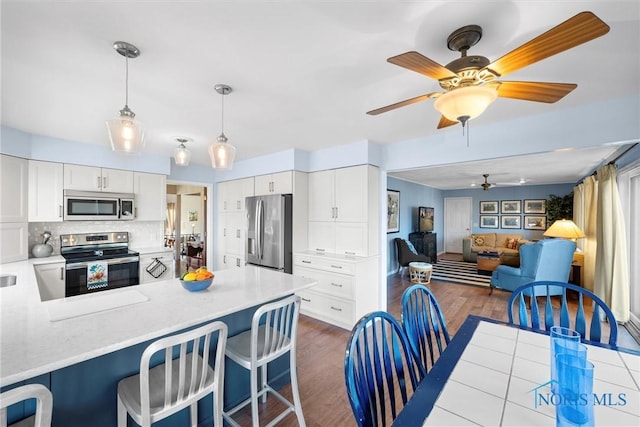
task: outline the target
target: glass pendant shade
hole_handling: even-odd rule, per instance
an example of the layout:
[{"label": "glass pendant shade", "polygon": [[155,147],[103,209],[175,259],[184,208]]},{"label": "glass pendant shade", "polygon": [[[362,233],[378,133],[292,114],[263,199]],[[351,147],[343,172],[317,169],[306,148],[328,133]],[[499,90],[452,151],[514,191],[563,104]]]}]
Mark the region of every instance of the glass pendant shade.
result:
[{"label": "glass pendant shade", "polygon": [[484,112],[489,105],[495,101],[498,95],[495,89],[483,86],[467,86],[454,89],[445,93],[436,99],[434,103],[435,109],[448,119],[454,121],[461,121],[466,122],[466,120],[475,118]]},{"label": "glass pendant shade", "polygon": [[140,151],[144,144],[144,129],[142,124],[134,118],[135,114],[126,106],[125,106],[118,117],[106,121],[111,146],[113,151],[120,151],[132,153],[136,153]]},{"label": "glass pendant shade", "polygon": [[211,161],[212,167],[218,169],[228,170],[232,169],[235,156],[236,148],[227,142],[227,139],[223,132],[218,138],[217,142],[211,145],[208,149]]},{"label": "glass pendant shade", "polygon": [[137,58],[140,53],[139,49],[135,46],[129,43],[121,41],[115,41],[112,47],[121,55],[125,57],[125,65],[126,69],[125,80],[125,105],[120,111],[120,115],[113,119],[106,121],[111,146],[113,151],[121,151],[129,153],[138,153],[142,148],[144,144],[144,130],[143,126],[139,121],[135,120],[135,113],[128,107],[128,62],[130,58]]},{"label": "glass pendant shade", "polygon": [[185,147],[184,143],[182,143],[174,150],[174,158],[176,165],[183,166],[188,166],[190,161],[191,155],[190,151]]}]

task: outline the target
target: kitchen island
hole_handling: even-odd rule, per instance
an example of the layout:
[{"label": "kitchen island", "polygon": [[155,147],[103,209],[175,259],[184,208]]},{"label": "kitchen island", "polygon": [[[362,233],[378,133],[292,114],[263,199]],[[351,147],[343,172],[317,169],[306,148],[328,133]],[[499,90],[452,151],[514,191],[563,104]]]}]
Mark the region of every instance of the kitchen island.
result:
[{"label": "kitchen island", "polygon": [[[217,319],[227,322],[230,336],[249,328],[252,314],[258,306],[314,285],[316,281],[252,266],[215,272],[213,285],[205,291],[192,293],[183,289],[177,279],[168,280],[70,298],[41,302],[34,272],[34,264],[60,262],[59,256],[0,265],[0,273],[17,275],[17,285],[0,289],[0,388],[26,382],[42,382],[50,388],[54,397],[54,425],[73,425],[112,426],[116,424],[116,389],[118,380],[138,371],[140,356],[150,341]],[[248,374],[245,379],[240,368],[227,361],[225,380],[225,406],[248,393]],[[280,368],[276,362],[272,381],[289,381],[285,362]],[[117,301],[110,304],[95,303],[91,299]],[[205,404],[211,405],[210,399],[204,399],[205,408],[201,412],[210,417]]]}]

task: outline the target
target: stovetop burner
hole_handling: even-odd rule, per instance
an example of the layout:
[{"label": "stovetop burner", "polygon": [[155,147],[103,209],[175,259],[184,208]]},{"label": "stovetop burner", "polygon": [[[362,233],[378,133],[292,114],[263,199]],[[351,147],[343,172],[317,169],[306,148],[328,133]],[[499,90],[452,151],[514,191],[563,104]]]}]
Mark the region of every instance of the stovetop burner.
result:
[{"label": "stovetop burner", "polygon": [[73,262],[92,261],[106,260],[118,258],[131,257],[139,256],[139,253],[128,249],[128,232],[110,232],[106,233],[69,234],[65,235],[61,235],[61,255],[66,259],[67,263]]}]

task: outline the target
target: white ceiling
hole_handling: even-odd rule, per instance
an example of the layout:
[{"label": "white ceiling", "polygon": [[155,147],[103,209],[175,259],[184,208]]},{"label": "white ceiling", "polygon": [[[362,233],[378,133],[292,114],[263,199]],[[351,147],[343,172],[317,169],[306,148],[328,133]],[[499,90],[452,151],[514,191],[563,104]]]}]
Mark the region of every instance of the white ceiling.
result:
[{"label": "white ceiling", "polygon": [[483,174],[489,174],[488,181],[493,186],[503,187],[507,186],[556,184],[561,183],[575,183],[595,170],[601,165],[613,160],[629,147],[625,146],[606,146],[575,150],[560,150],[552,152],[482,161],[462,163],[399,171],[389,172],[388,175],[403,180],[426,185],[441,190],[447,190],[471,188],[475,187],[481,189],[481,185],[484,181]]},{"label": "white ceiling", "polygon": [[[129,63],[129,105],[146,128],[146,151],[171,156],[177,135],[189,137],[195,163],[208,164],[207,147],[221,131],[221,96],[212,89],[217,82],[230,85],[234,91],[225,98],[224,132],[237,150],[237,161],[293,148],[309,151],[367,140],[384,145],[461,129],[436,130],[439,117],[430,100],[376,116],[365,115],[366,111],[439,89],[436,81],[386,62],[387,58],[413,49],[444,65],[460,55],[447,49],[446,36],[463,25],[478,24],[485,30],[481,41],[469,51],[493,60],[585,9],[592,11],[611,27],[609,34],[508,75],[510,80],[578,83],[578,88],[556,104],[499,99],[474,122],[475,126],[565,109],[640,92],[640,2],[636,1],[350,1],[45,1],[1,1],[2,70],[2,124],[32,133],[79,142],[109,145],[104,121],[118,114],[124,103],[124,59],[112,49],[113,42],[120,39],[137,45],[142,55]],[[499,170],[485,164],[468,172],[465,180],[487,171],[498,181],[515,179],[498,175]],[[599,161],[603,154],[598,150],[591,154]],[[541,180],[530,172],[524,178]]]}]

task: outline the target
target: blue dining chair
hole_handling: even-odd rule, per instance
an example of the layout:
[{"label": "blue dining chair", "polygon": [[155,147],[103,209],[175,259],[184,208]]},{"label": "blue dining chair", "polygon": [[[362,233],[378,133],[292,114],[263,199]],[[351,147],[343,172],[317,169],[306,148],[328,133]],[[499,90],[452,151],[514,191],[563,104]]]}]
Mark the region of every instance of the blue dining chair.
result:
[{"label": "blue dining chair", "polygon": [[[443,314],[436,298],[428,288],[422,285],[413,285],[404,291],[402,298],[402,324],[415,357],[420,359],[426,370],[435,363],[435,355],[439,356],[450,341],[450,337]],[[437,348],[437,353],[434,352],[434,343]]]},{"label": "blue dining chair", "polygon": [[[600,313],[603,312],[610,326],[609,345],[616,345],[618,332],[616,319],[607,304],[596,295],[587,289],[568,283],[548,281],[539,281],[526,284],[514,290],[508,302],[508,313],[509,323],[514,324],[514,307],[517,303],[519,325],[542,330],[540,310],[537,301],[537,297],[545,297],[544,310],[544,330],[549,331],[552,326],[557,325],[556,320],[558,318],[560,326],[576,330],[584,340],[587,335],[586,326],[586,318],[583,300],[585,296],[593,301],[593,310],[589,330],[589,340],[600,342],[602,337],[602,330],[600,322]],[[578,292],[578,305],[573,323],[571,322],[567,300],[567,290]],[[554,315],[549,288],[561,288],[561,303],[558,315]],[[530,301],[531,322],[530,323],[524,296],[531,296]]]},{"label": "blue dining chair", "polygon": [[426,372],[419,359],[414,358],[409,342],[401,325],[389,313],[377,311],[363,316],[354,327],[346,348],[345,361],[345,381],[349,400],[358,426],[363,427],[385,426],[391,423],[397,416],[417,387],[420,380],[425,376]]}]

